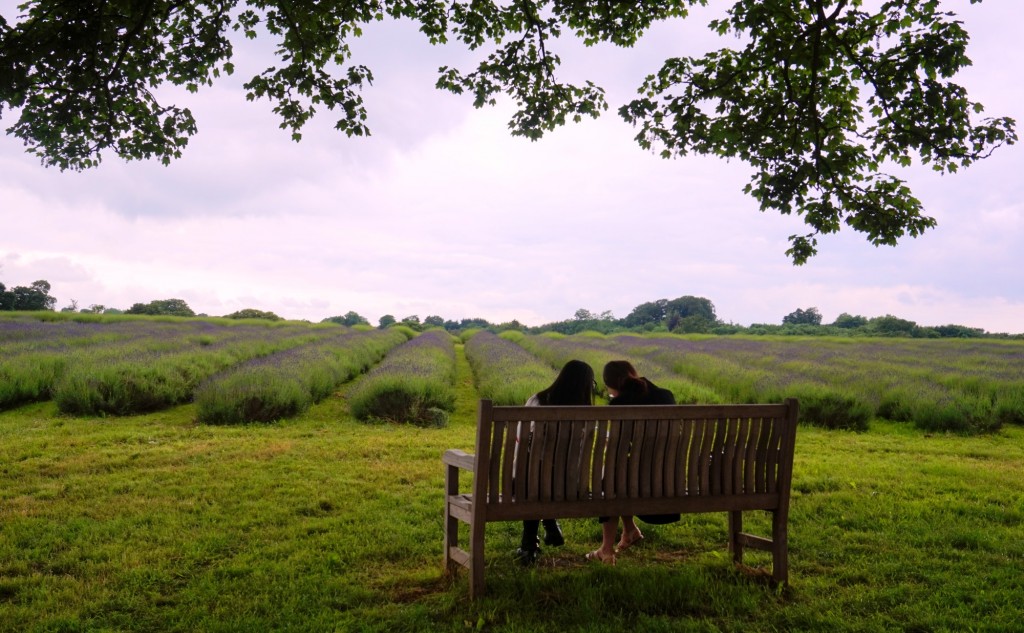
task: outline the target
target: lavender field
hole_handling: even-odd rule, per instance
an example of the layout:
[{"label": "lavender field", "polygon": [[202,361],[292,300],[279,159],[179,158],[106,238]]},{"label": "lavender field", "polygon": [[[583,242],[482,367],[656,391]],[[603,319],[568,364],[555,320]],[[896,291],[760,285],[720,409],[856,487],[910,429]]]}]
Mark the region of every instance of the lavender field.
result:
[{"label": "lavender field", "polygon": [[294,323],[247,322],[216,319],[103,318],[85,321],[65,320],[40,320],[11,317],[0,319],[0,410],[35,401],[53,400],[61,413],[73,415],[129,415],[162,409],[192,400],[201,383],[255,359],[266,359],[270,365],[287,358],[282,352],[335,338],[343,328]]},{"label": "lavender field", "polygon": [[[362,374],[351,395],[352,410],[357,418],[423,422],[426,411],[451,411],[456,339],[441,329],[418,334],[403,328],[357,332],[337,325],[209,319],[111,318],[79,319],[0,317],[0,410],[35,401],[53,400],[61,413],[73,415],[129,415],[196,401],[200,420],[224,423],[262,421],[295,415]],[[803,421],[823,427],[866,431],[874,418],[907,423],[927,432],[989,433],[1007,424],[1024,424],[1024,342],[1015,340],[701,336],[580,334],[571,336],[479,331],[463,333],[477,396],[515,405],[548,384],[565,361],[576,358],[592,364],[598,376],[607,360],[627,359],[652,381],[672,391],[680,403],[776,402],[788,397],[800,398]]]}]

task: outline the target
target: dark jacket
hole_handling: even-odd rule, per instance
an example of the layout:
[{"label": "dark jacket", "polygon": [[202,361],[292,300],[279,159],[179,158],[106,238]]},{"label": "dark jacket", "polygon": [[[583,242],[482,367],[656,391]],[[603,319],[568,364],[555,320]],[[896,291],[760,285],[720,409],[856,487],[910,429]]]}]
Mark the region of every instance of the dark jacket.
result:
[{"label": "dark jacket", "polygon": [[675,404],[675,399],[673,393],[666,389],[657,386],[646,378],[641,378],[647,387],[646,392],[629,382],[620,393],[608,402],[612,405],[668,405]]}]

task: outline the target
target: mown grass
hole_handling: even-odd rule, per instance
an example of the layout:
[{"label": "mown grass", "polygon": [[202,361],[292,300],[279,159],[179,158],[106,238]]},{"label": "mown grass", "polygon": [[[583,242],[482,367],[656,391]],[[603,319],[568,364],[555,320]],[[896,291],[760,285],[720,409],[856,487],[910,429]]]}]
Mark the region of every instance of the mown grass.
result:
[{"label": "mown grass", "polygon": [[[647,539],[611,568],[586,563],[582,556],[600,540],[595,521],[564,521],[568,545],[546,550],[537,568],[522,570],[511,559],[520,531],[515,523],[488,526],[488,595],[475,604],[468,601],[464,574],[452,581],[441,578],[441,451],[453,447],[471,450],[477,393],[460,347],[457,358],[455,411],[447,428],[363,424],[349,414],[344,389],[293,420],[260,426],[224,427],[197,424],[192,404],[137,417],[73,418],[59,416],[53,403],[36,403],[0,414],[0,631],[720,631],[741,632],[796,631],[1015,631],[1024,619],[1024,468],[1024,429],[1015,426],[987,436],[925,435],[905,425],[877,421],[867,435],[802,426],[798,434],[791,517],[791,586],[778,590],[758,575],[734,571],[725,549],[725,518],[721,515],[687,515],[678,525],[646,527]],[[763,555],[749,555],[752,563],[768,563]],[[748,520],[755,530],[766,519]]]}]

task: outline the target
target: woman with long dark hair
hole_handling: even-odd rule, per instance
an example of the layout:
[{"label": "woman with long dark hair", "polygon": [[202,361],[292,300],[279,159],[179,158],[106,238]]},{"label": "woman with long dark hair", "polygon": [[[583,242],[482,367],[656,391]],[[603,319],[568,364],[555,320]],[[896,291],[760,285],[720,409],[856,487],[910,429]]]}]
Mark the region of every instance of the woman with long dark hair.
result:
[{"label": "woman with long dark hair", "polygon": [[[659,387],[644,377],[639,376],[638,372],[627,360],[616,360],[606,364],[603,371],[603,379],[610,398],[609,405],[644,405],[675,404],[675,398],[671,391]],[[634,520],[634,516],[622,516],[623,532],[616,546],[615,540],[619,517],[603,517],[599,519],[602,524],[602,544],[600,548],[586,555],[587,560],[594,560],[609,564],[616,564],[616,554],[640,542],[644,537]],[[638,517],[648,523],[661,524],[676,521],[681,517],[677,515],[649,515]]]},{"label": "woman with long dark hair", "polygon": [[[593,405],[596,384],[593,369],[585,362],[578,360],[570,360],[562,368],[552,384],[547,388],[530,397],[525,404],[530,406],[579,405]],[[558,522],[552,519],[524,521],[520,548],[516,552],[516,557],[524,565],[534,564],[540,553],[539,527],[542,522],[545,530],[544,544],[550,546],[561,546],[565,542]],[[523,433],[525,435],[532,433],[532,429]]]}]

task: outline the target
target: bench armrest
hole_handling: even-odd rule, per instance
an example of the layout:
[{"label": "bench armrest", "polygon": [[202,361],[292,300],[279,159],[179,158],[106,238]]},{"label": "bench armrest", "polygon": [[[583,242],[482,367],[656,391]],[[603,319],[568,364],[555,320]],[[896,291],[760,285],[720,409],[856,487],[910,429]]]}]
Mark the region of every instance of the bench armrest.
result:
[{"label": "bench armrest", "polygon": [[476,461],[475,456],[458,449],[449,449],[443,454],[442,459],[443,463],[452,466],[470,471],[474,470]]}]

